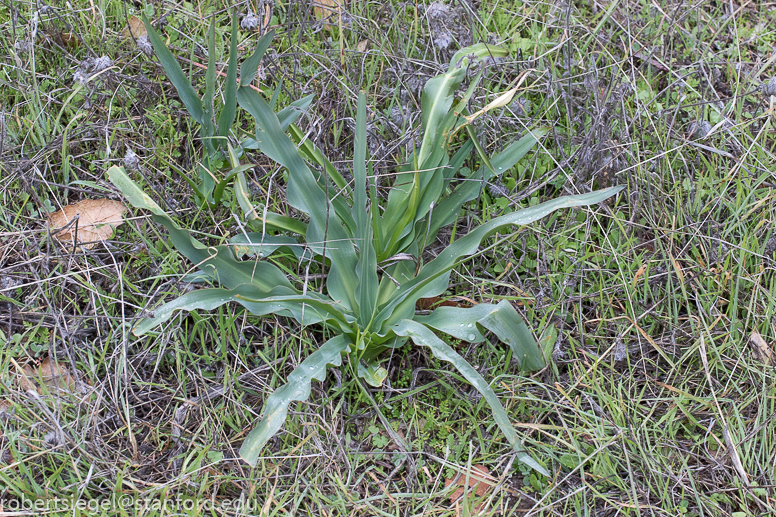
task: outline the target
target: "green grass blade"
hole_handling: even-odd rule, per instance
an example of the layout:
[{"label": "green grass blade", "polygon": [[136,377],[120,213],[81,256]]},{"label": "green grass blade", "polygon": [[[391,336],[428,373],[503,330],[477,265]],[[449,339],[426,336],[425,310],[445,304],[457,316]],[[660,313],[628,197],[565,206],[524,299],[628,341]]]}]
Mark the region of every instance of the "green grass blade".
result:
[{"label": "green grass blade", "polygon": [[[258,42],[254,53],[245,60],[240,70],[240,86],[248,86],[255,78],[259,65],[275,34],[273,30],[265,34]],[[237,32],[233,26],[233,35]]]},{"label": "green grass blade", "polygon": [[232,19],[230,45],[230,52],[228,61],[226,82],[224,89],[224,98],[225,102],[218,119],[218,134],[223,137],[227,137],[236,115],[236,107],[237,103],[236,96],[237,67],[238,41],[237,11],[234,11]]},{"label": "green grass blade", "polygon": [[193,118],[199,123],[204,125],[205,118],[204,109],[201,101],[195,90],[181,68],[176,59],[163,42],[144,13],[143,12],[142,18],[148,34],[148,37],[168,77],[178,93],[186,108]]},{"label": "green grass blade", "polygon": [[408,337],[417,345],[428,347],[437,359],[451,363],[463,376],[470,383],[481,393],[493,412],[494,419],[509,443],[516,452],[519,461],[545,476],[550,476],[546,469],[530,456],[523,446],[517,432],[511,423],[507,414],[497,396],[490,386],[480,374],[464,359],[448,345],[441,340],[429,329],[420,323],[410,320],[404,319],[391,328],[396,335]]},{"label": "green grass blade", "polygon": [[294,401],[303,401],[310,397],[312,380],[324,381],[328,365],[337,366],[341,365],[342,355],[348,351],[352,343],[346,336],[340,335],[329,340],[309,356],[289,375],[287,383],[273,392],[266,401],[262,417],[256,428],[251,432],[239,451],[240,456],[250,465],[255,466],[258,460],[261,450],[267,442],[281,427],[286,420],[289,405]]}]

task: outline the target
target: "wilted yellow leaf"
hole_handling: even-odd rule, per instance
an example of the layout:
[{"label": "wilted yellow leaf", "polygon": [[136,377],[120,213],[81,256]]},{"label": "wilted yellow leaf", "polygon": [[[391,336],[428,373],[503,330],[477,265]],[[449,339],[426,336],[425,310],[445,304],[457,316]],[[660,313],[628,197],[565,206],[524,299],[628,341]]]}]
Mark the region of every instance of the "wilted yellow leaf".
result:
[{"label": "wilted yellow leaf", "polygon": [[131,16],[128,21],[128,27],[124,29],[122,33],[122,37],[126,38],[130,38],[130,35],[137,39],[147,35],[147,31],[145,26],[141,19],[135,16]]},{"label": "wilted yellow leaf", "polygon": [[[112,237],[115,229],[123,222],[123,215],[126,211],[126,207],[121,202],[105,199],[83,200],[79,202],[65,207],[59,211],[48,216],[53,236],[58,240],[65,243],[72,243],[74,236],[79,244],[83,243],[82,247],[89,250],[99,241],[103,241]],[[60,232],[55,231],[68,226]],[[73,220],[78,215],[78,221]]]}]

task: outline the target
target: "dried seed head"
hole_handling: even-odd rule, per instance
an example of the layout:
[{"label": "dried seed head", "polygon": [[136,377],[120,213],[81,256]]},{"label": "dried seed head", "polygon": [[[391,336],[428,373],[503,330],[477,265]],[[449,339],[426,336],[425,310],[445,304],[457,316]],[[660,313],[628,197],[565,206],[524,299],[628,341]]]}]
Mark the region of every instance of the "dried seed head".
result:
[{"label": "dried seed head", "polygon": [[492,183],[488,183],[487,186],[488,191],[492,197],[507,197],[509,194],[509,189],[500,182],[500,180],[496,180],[498,181]]},{"label": "dried seed head", "polygon": [[132,149],[128,148],[127,149],[123,162],[125,166],[128,170],[138,170],[140,161],[135,152]]},{"label": "dried seed head", "polygon": [[243,18],[240,23],[241,27],[245,30],[255,30],[259,25],[259,19],[253,12],[249,11]]},{"label": "dried seed head", "polygon": [[99,72],[112,66],[113,64],[111,59],[107,56],[100,56],[102,57],[95,58],[92,63],[92,68],[95,72]]},{"label": "dried seed head", "polygon": [[448,31],[442,31],[435,36],[434,43],[435,46],[440,49],[444,49],[448,48],[453,41],[453,35]]},{"label": "dried seed head", "polygon": [[73,76],[73,83],[79,83],[84,86],[86,86],[89,76],[85,71],[80,68],[78,68]]},{"label": "dried seed head", "polygon": [[32,45],[30,41],[25,39],[26,40],[21,40],[16,42],[14,46],[17,52],[23,53],[27,53],[32,49]]},{"label": "dried seed head", "polygon": [[767,83],[763,83],[760,88],[763,93],[768,96],[776,96],[776,76],[772,76]]},{"label": "dried seed head", "polygon": [[137,46],[139,50],[143,53],[150,56],[153,52],[153,47],[149,40],[147,35],[141,35],[137,40]]},{"label": "dried seed head", "polygon": [[430,4],[426,9],[426,13],[431,20],[446,20],[450,13],[450,7],[441,2],[437,1]]},{"label": "dried seed head", "polygon": [[699,120],[701,121],[696,121],[690,124],[687,133],[688,138],[691,138],[696,140],[704,138],[710,133],[713,127],[709,122],[704,120]]}]

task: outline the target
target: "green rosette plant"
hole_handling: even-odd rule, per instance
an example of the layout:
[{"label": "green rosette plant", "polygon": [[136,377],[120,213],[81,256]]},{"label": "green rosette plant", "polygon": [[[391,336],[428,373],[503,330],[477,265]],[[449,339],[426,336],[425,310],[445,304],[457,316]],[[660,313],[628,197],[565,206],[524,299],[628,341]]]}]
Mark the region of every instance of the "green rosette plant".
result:
[{"label": "green rosette plant", "polygon": [[[288,171],[286,194],[288,205],[307,216],[305,221],[278,215],[276,219],[258,217],[265,231],[247,234],[224,245],[206,246],[177,224],[117,166],[107,172],[109,178],[135,207],[150,210],[153,220],[167,228],[172,244],[202,271],[221,286],[192,291],[153,310],[153,316],[140,320],[132,331],[139,336],[170,319],[176,311],[213,310],[226,303],[237,303],[256,316],[274,314],[292,319],[304,326],[319,325],[333,336],[299,364],[284,384],[267,398],[259,422],[242,445],[239,455],[254,466],[264,445],[284,424],[290,403],[309,398],[312,380],[324,380],[328,367],[341,365],[344,356],[355,375],[373,386],[380,386],[388,373],[380,363],[386,352],[409,342],[428,348],[435,357],[450,364],[481,393],[493,412],[494,419],[520,461],[546,476],[548,471],[525,450],[500,401],[488,382],[440,336],[472,343],[484,342],[486,330],[508,345],[524,372],[544,368],[545,356],[525,323],[509,302],[481,303],[469,308],[440,307],[425,315],[415,314],[417,300],[442,295],[448,288],[452,269],[485,253],[479,246],[489,236],[512,227],[530,224],[558,209],[596,204],[618,193],[622,186],[580,195],[562,197],[492,219],[452,242],[427,263],[422,258],[427,243],[434,242],[439,229],[456,221],[465,202],[475,198],[485,182],[513,166],[535,144],[541,132],[530,134],[491,158],[486,156],[469,129],[472,117],[465,108],[479,78],[479,74],[458,102],[453,98],[472,61],[504,51],[490,46],[476,45],[456,53],[446,73],[427,81],[422,97],[421,144],[393,180],[387,200],[378,197],[378,184],[367,155],[367,101],[363,92],[358,97],[351,185],[293,124],[284,124],[263,96],[240,80],[236,95],[239,104],[256,120],[255,142],[259,150]],[[312,256],[326,268],[324,293],[293,283],[279,267],[264,259],[279,249],[292,248],[303,260]],[[477,171],[459,174],[465,160],[475,149],[484,165]],[[458,131],[465,130],[470,138],[452,155],[448,152]],[[243,67],[243,77],[259,66],[253,55]],[[255,250],[254,260],[239,260],[246,248]],[[269,235],[267,230],[284,230],[284,235]],[[316,165],[315,173],[306,160]]]}]

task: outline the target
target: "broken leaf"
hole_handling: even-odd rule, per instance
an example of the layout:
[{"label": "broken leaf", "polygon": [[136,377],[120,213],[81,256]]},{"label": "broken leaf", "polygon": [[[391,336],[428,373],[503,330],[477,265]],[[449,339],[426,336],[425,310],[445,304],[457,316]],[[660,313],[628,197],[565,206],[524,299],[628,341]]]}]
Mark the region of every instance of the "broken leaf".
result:
[{"label": "broken leaf", "polygon": [[49,215],[49,219],[52,235],[58,240],[64,243],[72,243],[74,237],[84,249],[91,249],[99,241],[103,241],[112,237],[115,229],[123,222],[123,215],[126,211],[126,207],[121,202],[105,199],[83,200],[79,202],[65,207],[59,211]]},{"label": "broken leaf", "polygon": [[753,331],[749,341],[758,359],[764,364],[769,365],[773,363],[773,352],[771,348],[757,331]]},{"label": "broken leaf", "polygon": [[147,31],[145,26],[141,19],[135,16],[131,16],[128,21],[128,27],[124,29],[122,33],[122,37],[125,38],[133,37],[134,39],[138,39],[144,36],[147,36]]},{"label": "broken leaf", "polygon": [[67,391],[74,392],[76,388],[76,382],[75,378],[71,376],[67,367],[49,359],[51,358],[46,358],[38,365],[27,365],[20,371],[17,370],[18,374],[17,381],[19,387],[25,391],[33,390],[42,395],[46,392],[55,393],[58,391]]},{"label": "broken leaf", "polygon": [[[485,495],[491,487],[495,485],[496,481],[490,474],[488,469],[483,465],[473,465],[468,475],[468,487],[474,488],[474,492],[477,497],[481,497]],[[464,486],[466,482],[467,473],[460,473],[457,483],[458,487],[450,496],[451,502],[455,502],[460,496],[464,494]],[[445,488],[453,484],[456,476],[445,480]]]}]

